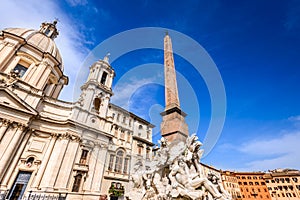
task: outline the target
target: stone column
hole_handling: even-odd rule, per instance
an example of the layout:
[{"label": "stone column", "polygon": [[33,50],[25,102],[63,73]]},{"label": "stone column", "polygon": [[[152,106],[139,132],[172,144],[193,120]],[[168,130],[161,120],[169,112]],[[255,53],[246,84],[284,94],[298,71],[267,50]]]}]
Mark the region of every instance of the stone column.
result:
[{"label": "stone column", "polygon": [[33,76],[37,78],[34,78],[30,79],[29,83],[34,85],[39,89],[43,88],[47,82],[47,78],[48,78],[51,71],[51,68],[49,62],[45,60],[43,60],[37,68]]},{"label": "stone column", "polygon": [[47,86],[46,87],[44,91],[44,93],[46,96],[50,96],[53,92],[55,85],[56,84],[51,84]]},{"label": "stone column", "polygon": [[21,142],[20,146],[16,154],[13,158],[13,160],[10,167],[8,168],[7,172],[6,172],[2,182],[1,185],[6,186],[7,186],[8,182],[8,181],[12,181],[10,179],[13,173],[16,168],[17,164],[18,163],[26,145],[30,136],[31,131],[27,131],[25,134],[24,138],[21,141]]},{"label": "stone column", "polygon": [[55,89],[54,87],[51,97],[52,95],[52,98],[57,98],[59,95],[65,83],[63,78],[60,78],[60,79],[56,85]]},{"label": "stone column", "polygon": [[59,171],[58,177],[55,183],[55,188],[57,188],[62,191],[67,191],[67,187],[68,181],[72,173],[73,166],[76,155],[77,150],[79,146],[79,142],[78,138],[72,138],[72,139],[69,143],[64,157],[62,163],[61,167]]},{"label": "stone column", "polygon": [[2,123],[0,129],[0,143],[2,139],[2,138],[7,130],[9,124],[8,121],[4,120],[2,120]]},{"label": "stone column", "polygon": [[100,148],[99,155],[98,153],[97,160],[95,168],[95,172],[92,187],[92,191],[95,192],[100,192],[102,180],[103,180],[103,174],[105,169],[105,165],[107,152],[107,145],[101,144],[97,144],[98,148]]},{"label": "stone column", "polygon": [[91,191],[91,189],[94,177],[95,169],[97,162],[97,158],[99,155],[99,147],[97,144],[90,153],[91,155],[90,154],[89,165],[89,169],[87,178],[83,188],[84,191]]},{"label": "stone column", "polygon": [[0,164],[1,162],[0,169],[0,179],[1,181],[3,177],[10,161],[14,156],[14,152],[18,149],[18,144],[20,143],[21,137],[25,127],[20,125],[16,125],[12,128],[15,132],[16,133],[11,133],[13,136],[5,151],[2,151],[2,156],[0,159]]},{"label": "stone column", "polygon": [[28,67],[28,71],[27,69],[26,74],[27,74],[24,81],[27,82],[28,82],[32,79],[34,79],[34,77],[33,76],[37,69],[37,67],[35,63],[33,63]]},{"label": "stone column", "polygon": [[33,188],[38,188],[40,185],[41,180],[44,174],[45,170],[47,166],[51,155],[56,141],[57,139],[57,134],[51,134],[52,137],[45,153],[45,155],[38,170],[37,169],[37,174],[35,179],[32,185]]},{"label": "stone column", "polygon": [[53,190],[54,184],[56,179],[58,175],[59,168],[61,167],[63,157],[65,153],[68,142],[67,135],[64,135],[59,137],[55,144],[51,155],[41,182],[41,188],[45,188],[47,190]]},{"label": "stone column", "polygon": [[101,80],[100,74],[101,66],[100,66],[97,64],[98,65],[95,70],[97,71],[94,73],[94,77],[93,77],[99,84],[100,82],[100,78]]},{"label": "stone column", "polygon": [[1,49],[0,54],[0,67],[1,65],[0,69],[2,69],[2,67],[6,67],[5,66],[10,59],[15,55],[15,49],[17,49],[19,47],[18,42],[11,40],[9,42],[7,41],[3,41],[2,43],[4,46],[5,47]]},{"label": "stone column", "polygon": [[110,77],[109,79],[108,86],[110,88],[111,88],[114,76],[114,74],[110,74],[109,78]]}]

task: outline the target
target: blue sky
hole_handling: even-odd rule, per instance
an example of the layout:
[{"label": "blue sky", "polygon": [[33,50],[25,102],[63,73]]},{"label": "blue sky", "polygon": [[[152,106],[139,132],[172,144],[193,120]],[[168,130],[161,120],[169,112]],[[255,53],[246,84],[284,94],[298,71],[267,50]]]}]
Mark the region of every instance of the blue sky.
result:
[{"label": "blue sky", "polygon": [[[33,0],[29,0],[25,6],[22,1],[14,0],[4,2],[0,9],[0,28],[12,27],[39,28],[40,23],[58,18],[60,34],[56,41],[64,60],[65,72],[70,77],[70,85],[64,89],[59,98],[73,102],[74,87],[78,90],[77,80],[83,80],[80,72],[87,72],[88,68],[84,62],[86,57],[103,41],[123,31],[143,27],[160,27],[180,32],[194,39],[206,50],[216,65],[221,75],[225,88],[227,100],[226,121],[221,135],[215,147],[202,161],[217,168],[246,171],[263,170],[278,168],[300,168],[299,156],[300,130],[300,77],[300,38],[300,2],[296,0],[281,1],[277,0],[214,1],[149,1],[143,0],[121,1],[114,0],[108,1],[71,0],[61,1],[45,1],[41,4]],[[164,91],[162,86],[163,74],[159,67],[163,62],[163,51],[156,49],[142,49],[122,55],[112,63],[117,75],[114,81],[116,91],[113,100],[117,105],[126,104],[129,110],[147,119],[159,127],[160,119],[158,113],[162,111],[164,104]],[[190,130],[198,133],[200,140],[204,139],[211,116],[211,99],[205,83],[190,63],[179,55],[175,55],[175,63],[178,76],[180,99],[183,110],[188,113],[187,122],[190,126]],[[130,70],[147,69],[149,62],[158,64],[153,76],[142,72],[136,76],[135,70],[132,76],[128,77]],[[173,46],[180,48],[180,41],[173,40]],[[188,90],[189,85],[195,95],[192,99]],[[154,142],[160,137],[155,129]],[[101,59],[104,55],[96,55],[94,59]],[[161,40],[162,46],[164,33],[162,33]],[[126,98],[119,94],[127,94]]]}]

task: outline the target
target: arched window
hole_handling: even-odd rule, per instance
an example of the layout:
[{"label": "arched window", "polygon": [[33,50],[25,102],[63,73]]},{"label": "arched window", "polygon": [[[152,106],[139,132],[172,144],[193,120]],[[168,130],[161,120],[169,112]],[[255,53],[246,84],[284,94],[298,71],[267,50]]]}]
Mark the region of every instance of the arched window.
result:
[{"label": "arched window", "polygon": [[99,111],[101,103],[101,102],[100,98],[95,98],[94,101],[94,107],[96,111]]},{"label": "arched window", "polygon": [[124,153],[122,150],[118,150],[120,151],[117,151],[115,165],[115,172],[121,173],[122,172],[122,168]]},{"label": "arched window", "polygon": [[107,72],[103,72],[100,83],[103,84],[105,84],[107,76],[108,75]]},{"label": "arched window", "polygon": [[81,185],[82,175],[81,174],[77,174],[75,177],[74,182],[72,189],[72,192],[79,192],[80,186]]}]

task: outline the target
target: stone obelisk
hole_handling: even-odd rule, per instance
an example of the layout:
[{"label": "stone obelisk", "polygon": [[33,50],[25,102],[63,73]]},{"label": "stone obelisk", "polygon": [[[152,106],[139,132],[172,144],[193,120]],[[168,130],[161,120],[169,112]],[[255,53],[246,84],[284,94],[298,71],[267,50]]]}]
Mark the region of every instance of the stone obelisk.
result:
[{"label": "stone obelisk", "polygon": [[175,67],[171,39],[167,32],[164,39],[164,65],[165,87],[165,110],[161,113],[163,120],[161,124],[161,135],[165,138],[170,142],[177,141],[185,141],[188,136],[188,127],[185,121],[186,114],[181,110],[180,105],[178,94]]}]

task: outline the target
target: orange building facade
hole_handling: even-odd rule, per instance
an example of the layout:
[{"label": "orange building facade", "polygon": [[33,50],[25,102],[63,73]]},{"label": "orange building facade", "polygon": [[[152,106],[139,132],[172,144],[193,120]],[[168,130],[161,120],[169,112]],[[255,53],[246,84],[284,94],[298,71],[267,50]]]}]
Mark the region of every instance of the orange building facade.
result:
[{"label": "orange building facade", "polygon": [[266,200],[271,200],[271,197],[265,182],[264,177],[265,173],[261,172],[235,172],[235,175],[238,181],[238,185],[239,185],[242,197],[243,200],[261,199]]},{"label": "orange building facade", "polygon": [[282,169],[278,169],[268,172],[270,173],[266,173],[265,178],[266,184],[268,188],[272,200],[287,200],[285,199],[292,200],[299,200],[300,198],[300,173],[298,170]]},{"label": "orange building facade", "polygon": [[221,171],[222,182],[225,190],[231,195],[233,200],[242,200],[242,196],[241,191],[239,186],[237,177],[236,177],[234,172],[228,171]]}]

